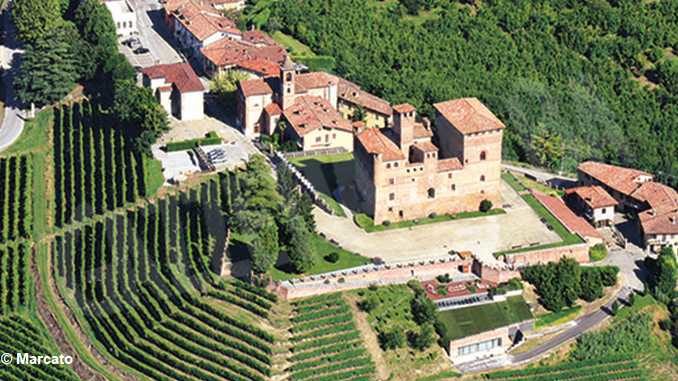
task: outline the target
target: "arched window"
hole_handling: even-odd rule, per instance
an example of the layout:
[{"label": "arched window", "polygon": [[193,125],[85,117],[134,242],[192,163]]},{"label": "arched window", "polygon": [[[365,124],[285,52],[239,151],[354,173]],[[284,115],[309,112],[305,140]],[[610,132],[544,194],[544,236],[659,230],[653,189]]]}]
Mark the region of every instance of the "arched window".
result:
[{"label": "arched window", "polygon": [[286,81],[288,81],[288,82],[292,80],[292,73],[288,72],[286,75]]},{"label": "arched window", "polygon": [[480,181],[483,182],[485,181],[485,176],[483,175],[480,176]]},{"label": "arched window", "polygon": [[428,197],[431,198],[435,198],[435,189],[433,188],[429,188],[427,192],[428,193]]},{"label": "arched window", "polygon": [[480,154],[480,159],[481,161],[486,160],[486,151],[482,151]]}]

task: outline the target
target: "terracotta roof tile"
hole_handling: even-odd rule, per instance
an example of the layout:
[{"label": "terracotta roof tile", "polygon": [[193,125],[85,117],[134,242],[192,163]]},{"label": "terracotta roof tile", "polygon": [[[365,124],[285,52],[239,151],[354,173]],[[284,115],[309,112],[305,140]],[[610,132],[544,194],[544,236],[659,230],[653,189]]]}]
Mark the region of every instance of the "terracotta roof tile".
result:
[{"label": "terracotta roof tile", "polygon": [[315,89],[325,87],[329,85],[337,85],[339,80],[336,76],[323,72],[309,72],[311,73],[299,74],[295,76],[295,81],[296,91],[301,93],[306,92],[311,89]]},{"label": "terracotta roof tile", "polygon": [[631,195],[634,198],[640,201],[646,202],[652,210],[653,208],[657,215],[663,214],[669,211],[678,210],[678,192],[672,188],[663,184],[655,182],[645,182],[638,187]]},{"label": "terracotta roof tile", "polygon": [[351,132],[353,131],[351,122],[343,118],[339,112],[326,100],[320,97],[314,96],[301,96],[296,99],[294,104],[283,111],[284,117],[299,136],[303,136],[312,131],[321,128],[337,129]]},{"label": "terracotta roof tile", "polygon": [[419,123],[414,124],[413,135],[416,140],[417,139],[425,138],[429,138],[433,136],[433,132],[430,128],[426,128],[423,124]]},{"label": "terracotta roof tile", "polygon": [[143,74],[153,79],[164,78],[165,82],[173,84],[181,92],[189,92],[204,91],[205,89],[201,81],[188,63],[175,63],[173,64],[165,64],[148,67],[142,70]]},{"label": "terracotta roof tile", "polygon": [[240,66],[242,62],[248,62],[252,60],[267,61],[272,65],[277,65],[276,71],[279,71],[279,66],[285,59],[286,55],[286,51],[282,48],[278,46],[267,46],[261,47],[238,41],[225,38],[201,49],[202,55],[214,65],[218,67],[223,67]]},{"label": "terracotta roof tile", "polygon": [[193,0],[186,0],[182,1],[168,1],[165,5],[166,12],[172,15],[187,30],[201,41],[214,34],[220,32],[226,32],[231,34],[240,35],[241,33],[238,29],[234,21],[227,18],[220,14],[218,10],[204,3]]},{"label": "terracotta roof tile", "polygon": [[407,103],[403,103],[405,104],[400,104],[393,106],[393,111],[394,111],[398,113],[406,113],[416,111],[415,107]]},{"label": "terracotta roof tile", "polygon": [[638,177],[647,177],[652,178],[652,174],[638,170],[597,162],[589,161],[581,163],[578,167],[578,170],[592,177],[601,183],[625,195],[630,195],[642,184]]},{"label": "terracotta roof tile", "polygon": [[642,229],[645,234],[678,234],[678,210],[676,210],[662,214],[657,214],[652,210],[648,210],[639,214],[640,222]]},{"label": "terracotta roof tile", "polygon": [[434,104],[435,109],[456,128],[464,134],[468,134],[494,130],[503,129],[505,126],[491,111],[476,98],[462,98]]},{"label": "terracotta roof tile", "polygon": [[280,115],[282,114],[282,111],[277,103],[271,103],[264,108],[264,110],[267,114],[271,116]]},{"label": "terracotta roof tile", "polygon": [[435,152],[439,150],[433,143],[429,141],[427,141],[423,142],[415,143],[412,147],[418,148],[419,149],[424,152]]},{"label": "terracotta roof tile", "polygon": [[601,234],[583,218],[576,215],[565,204],[562,200],[556,197],[546,195],[533,189],[531,192],[537,200],[547,208],[570,232],[579,234],[584,237],[602,238]]},{"label": "terracotta roof tile", "polygon": [[438,160],[438,164],[437,169],[438,172],[444,172],[463,169],[463,166],[459,159],[455,157],[456,158],[452,158],[442,159]]},{"label": "terracotta roof tile", "polygon": [[243,95],[246,97],[257,95],[273,94],[273,91],[269,85],[264,80],[260,79],[252,79],[248,80],[239,81],[238,85]]},{"label": "terracotta roof tile", "polygon": [[606,207],[615,206],[619,203],[600,186],[583,186],[567,189],[565,192],[567,196],[575,195],[589,206],[594,209]]},{"label": "terracotta roof tile", "polygon": [[280,77],[280,68],[277,64],[267,60],[261,59],[252,59],[248,60],[241,61],[236,65],[241,69],[253,72],[262,77]]},{"label": "terracotta roof tile", "polygon": [[395,143],[387,137],[377,128],[367,128],[357,135],[357,141],[368,153],[373,154],[382,155],[382,160],[387,161],[401,160],[406,159],[404,155]]},{"label": "terracotta roof tile", "polygon": [[356,105],[362,106],[364,109],[384,115],[389,116],[392,114],[392,108],[388,102],[363,90],[356,84],[341,78],[338,79],[338,94],[339,98]]},{"label": "terracotta roof tile", "polygon": [[256,45],[277,46],[278,44],[274,39],[264,32],[260,30],[249,30],[242,33],[242,40]]}]

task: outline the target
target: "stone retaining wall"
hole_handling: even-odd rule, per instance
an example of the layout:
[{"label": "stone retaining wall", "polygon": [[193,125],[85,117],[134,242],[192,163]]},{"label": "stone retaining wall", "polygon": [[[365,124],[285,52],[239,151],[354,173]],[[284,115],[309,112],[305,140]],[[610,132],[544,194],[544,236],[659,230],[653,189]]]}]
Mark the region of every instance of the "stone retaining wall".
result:
[{"label": "stone retaining wall", "polygon": [[539,263],[556,262],[565,257],[573,258],[579,263],[585,263],[589,262],[589,257],[588,250],[589,246],[585,243],[558,247],[545,249],[540,249],[519,253],[505,255],[504,261],[515,269]]}]

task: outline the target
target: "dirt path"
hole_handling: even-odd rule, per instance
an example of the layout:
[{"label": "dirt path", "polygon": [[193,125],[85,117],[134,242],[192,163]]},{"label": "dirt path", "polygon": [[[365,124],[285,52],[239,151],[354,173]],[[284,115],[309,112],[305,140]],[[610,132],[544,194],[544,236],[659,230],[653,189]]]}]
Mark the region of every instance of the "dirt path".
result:
[{"label": "dirt path", "polygon": [[363,341],[375,364],[377,375],[377,380],[383,381],[386,380],[390,377],[390,372],[378,342],[377,336],[371,327],[364,313],[359,310],[353,298],[347,298],[347,301],[353,312],[357,329],[360,331]]},{"label": "dirt path", "polygon": [[35,258],[36,253],[34,248],[32,258],[31,269],[35,282],[36,297],[37,301],[36,305],[40,318],[47,327],[51,336],[56,342],[61,354],[71,356],[73,359],[72,368],[81,379],[85,381],[107,381],[104,377],[90,369],[79,357],[77,353],[67,340],[64,334],[44,300],[42,285],[40,281]]}]

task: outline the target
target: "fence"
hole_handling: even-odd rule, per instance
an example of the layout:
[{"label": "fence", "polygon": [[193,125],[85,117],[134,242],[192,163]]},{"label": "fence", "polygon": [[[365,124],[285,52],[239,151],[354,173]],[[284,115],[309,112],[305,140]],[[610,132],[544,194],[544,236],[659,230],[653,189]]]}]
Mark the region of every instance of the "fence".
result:
[{"label": "fence", "polygon": [[288,152],[282,154],[287,158],[311,157],[325,155],[348,153],[346,149],[342,147],[332,147],[334,148],[314,149],[316,150]]}]

